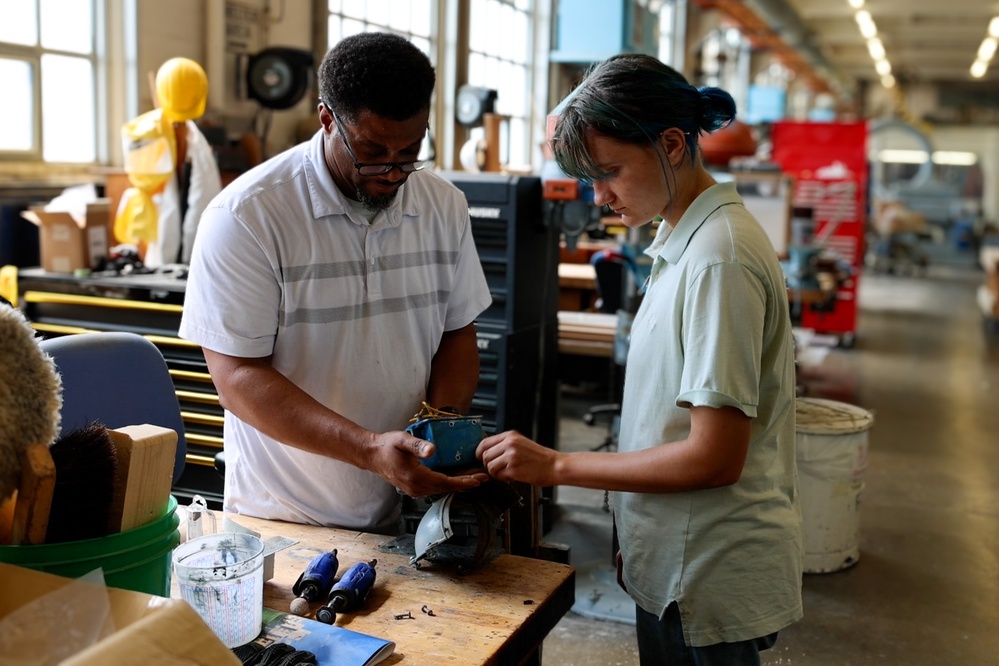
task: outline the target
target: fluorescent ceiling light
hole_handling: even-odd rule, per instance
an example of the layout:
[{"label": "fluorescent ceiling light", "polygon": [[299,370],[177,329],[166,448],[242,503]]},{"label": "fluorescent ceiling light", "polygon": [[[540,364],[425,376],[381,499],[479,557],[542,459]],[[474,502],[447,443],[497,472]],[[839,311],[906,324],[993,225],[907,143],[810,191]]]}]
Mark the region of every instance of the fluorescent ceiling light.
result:
[{"label": "fluorescent ceiling light", "polygon": [[971,75],[975,78],[979,78],[983,77],[986,72],[988,68],[988,63],[984,61],[980,60],[976,60],[971,67],[970,70]]},{"label": "fluorescent ceiling light", "polygon": [[886,53],[881,40],[875,37],[868,40],[867,44],[870,55],[876,61],[885,59]]},{"label": "fluorescent ceiling light", "polygon": [[933,163],[944,165],[948,165],[969,166],[974,164],[978,161],[978,157],[975,153],[962,151],[934,151],[932,157]]},{"label": "fluorescent ceiling light", "polygon": [[998,16],[991,19],[988,30],[989,35],[993,37],[999,38],[999,16]]},{"label": "fluorescent ceiling light", "polygon": [[[922,164],[927,162],[930,158],[927,152],[922,150],[888,149],[877,151],[872,151],[871,156],[872,161],[879,161],[883,163],[910,164]],[[978,163],[978,157],[975,153],[963,151],[933,151],[932,156],[932,161],[937,164],[945,165],[968,166]]]},{"label": "fluorescent ceiling light", "polygon": [[894,87],[896,82],[892,74],[888,74],[881,77],[881,82],[884,87],[889,89]]},{"label": "fluorescent ceiling light", "polygon": [[875,68],[879,75],[884,76],[891,74],[892,70],[890,62],[884,59],[882,60],[878,60],[875,64]]},{"label": "fluorescent ceiling light", "polygon": [[865,39],[869,39],[875,37],[877,34],[877,29],[873,20],[869,12],[865,10],[861,10],[856,13],[855,18],[861,33]]},{"label": "fluorescent ceiling light", "polygon": [[858,9],[864,6],[864,0],[848,0],[851,7],[855,9]]},{"label": "fluorescent ceiling light", "polygon": [[986,62],[990,61],[995,53],[998,45],[996,37],[987,37],[982,42],[978,51],[978,59]]},{"label": "fluorescent ceiling light", "polygon": [[929,155],[926,151],[920,150],[886,149],[877,152],[879,162],[888,163],[921,164],[929,161]]}]

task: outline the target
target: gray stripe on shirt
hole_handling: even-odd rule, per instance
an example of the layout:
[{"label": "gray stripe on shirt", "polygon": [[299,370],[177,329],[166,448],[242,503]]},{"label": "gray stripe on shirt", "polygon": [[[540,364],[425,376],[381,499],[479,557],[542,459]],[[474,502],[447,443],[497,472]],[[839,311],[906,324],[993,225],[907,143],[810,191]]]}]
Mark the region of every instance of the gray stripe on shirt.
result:
[{"label": "gray stripe on shirt", "polygon": [[436,306],[446,301],[450,293],[443,290],[421,294],[417,294],[401,298],[393,298],[340,307],[324,308],[302,308],[289,312],[282,312],[279,325],[284,328],[297,324],[320,324],[349,321],[375,317],[381,315]]},{"label": "gray stripe on shirt", "polygon": [[284,283],[316,279],[326,279],[356,276],[378,271],[396,270],[421,266],[440,265],[455,266],[458,256],[457,251],[427,250],[427,251],[404,253],[378,257],[371,269],[366,269],[365,261],[347,261],[284,267],[282,274]]}]

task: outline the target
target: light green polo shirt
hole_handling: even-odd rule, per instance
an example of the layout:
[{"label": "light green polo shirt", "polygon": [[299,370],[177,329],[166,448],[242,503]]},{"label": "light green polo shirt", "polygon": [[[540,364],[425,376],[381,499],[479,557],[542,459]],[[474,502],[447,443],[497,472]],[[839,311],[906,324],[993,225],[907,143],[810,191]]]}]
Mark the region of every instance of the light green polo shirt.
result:
[{"label": "light green polo shirt", "polygon": [[678,602],[687,645],[700,646],[751,639],[773,633],[801,618],[802,537],[795,462],[795,388],[792,335],[784,277],[775,251],[764,230],[745,209],[733,183],[717,184],[698,196],[673,229],[664,224],[646,253],[655,259],[647,291],[633,324],[625,380],[619,451],[636,451],[683,439],[690,433],[690,406],[736,407],[752,418],[751,442],[740,481],[724,488],[664,494],[615,493],[615,515],[624,561],[624,579],[631,595],[644,610],[661,615],[672,600]]}]

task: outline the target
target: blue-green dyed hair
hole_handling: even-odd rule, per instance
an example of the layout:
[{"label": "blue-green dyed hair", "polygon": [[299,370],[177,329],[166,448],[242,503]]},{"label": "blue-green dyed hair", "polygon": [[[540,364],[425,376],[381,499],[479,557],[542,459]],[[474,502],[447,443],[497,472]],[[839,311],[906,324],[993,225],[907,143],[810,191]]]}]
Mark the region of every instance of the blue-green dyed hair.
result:
[{"label": "blue-green dyed hair", "polygon": [[570,95],[560,112],[551,143],[555,159],[562,171],[572,177],[589,182],[599,180],[607,175],[595,162],[589,152],[587,136],[591,131],[624,143],[653,145],[665,165],[658,141],[663,131],[676,127],[684,133],[692,162],[696,159],[699,135],[723,128],[734,119],[736,110],[732,96],[724,90],[714,87],[695,88],[677,71],[653,57],[639,54],[624,54],[612,57],[596,66]]}]

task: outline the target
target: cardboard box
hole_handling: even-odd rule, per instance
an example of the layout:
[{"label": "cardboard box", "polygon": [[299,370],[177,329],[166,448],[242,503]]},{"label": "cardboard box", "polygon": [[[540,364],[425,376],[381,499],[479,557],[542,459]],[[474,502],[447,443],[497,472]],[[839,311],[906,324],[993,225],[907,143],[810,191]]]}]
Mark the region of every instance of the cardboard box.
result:
[{"label": "cardboard box", "polygon": [[57,273],[72,273],[79,269],[99,269],[101,261],[108,255],[109,199],[100,199],[87,205],[85,214],[46,210],[42,207],[32,207],[21,216],[40,227],[40,250],[42,267],[47,271]]},{"label": "cardboard box", "polygon": [[[239,666],[240,660],[221,642],[187,602],[118,589],[101,587],[0,562],[0,622],[30,602],[72,584],[87,585],[94,589],[85,591],[88,597],[106,593],[110,604],[110,615],[115,631],[106,637],[60,662],[64,666],[102,666],[141,663],[145,666],[162,666],[184,664]],[[44,638],[50,636],[56,641],[69,633],[68,623],[75,619],[72,613],[55,613],[53,617],[32,618],[32,630]],[[51,631],[39,626],[39,620],[51,620]]]}]

